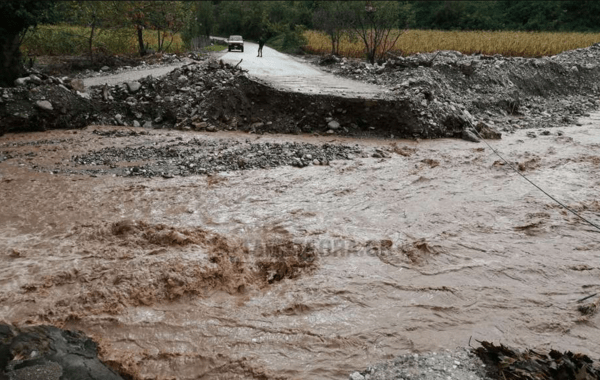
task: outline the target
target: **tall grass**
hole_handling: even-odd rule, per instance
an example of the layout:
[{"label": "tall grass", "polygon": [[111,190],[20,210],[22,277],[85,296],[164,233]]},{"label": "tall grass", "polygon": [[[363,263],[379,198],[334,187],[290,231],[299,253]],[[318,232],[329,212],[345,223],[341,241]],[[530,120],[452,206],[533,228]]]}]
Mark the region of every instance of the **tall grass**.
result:
[{"label": "tall grass", "polygon": [[[30,53],[34,55],[85,55],[89,53],[89,37],[91,29],[79,26],[57,25],[41,25],[27,35],[21,47],[23,53]],[[137,35],[133,28],[127,29],[123,28],[114,30],[96,29],[93,45],[95,52],[110,54],[136,54],[139,50]],[[149,47],[157,50],[157,31],[145,30],[143,36]],[[179,34],[173,35],[173,41],[167,52],[184,52],[184,45]],[[172,38],[168,37],[165,42],[165,48]]]},{"label": "tall grass", "polygon": [[[425,30],[408,30],[399,39],[391,52],[397,55],[409,55],[421,52],[432,52],[438,50],[455,50],[467,54],[481,53],[490,55],[497,54],[508,56],[535,57],[554,55],[563,51],[586,47],[600,41],[600,33],[570,33],[548,32],[512,32],[502,31],[498,32],[482,31],[447,31]],[[303,33],[308,42],[304,48],[307,52],[317,54],[326,54],[331,52],[331,41],[326,34],[313,30]],[[364,46],[360,40],[352,40],[346,35],[340,43],[340,55],[348,57],[365,58]]]}]

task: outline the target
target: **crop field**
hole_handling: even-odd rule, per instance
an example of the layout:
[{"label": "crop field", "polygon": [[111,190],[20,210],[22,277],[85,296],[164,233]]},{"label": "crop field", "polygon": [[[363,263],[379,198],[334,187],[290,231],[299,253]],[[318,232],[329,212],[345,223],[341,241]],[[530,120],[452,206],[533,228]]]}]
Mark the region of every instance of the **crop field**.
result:
[{"label": "crop field", "polygon": [[[396,55],[408,55],[423,52],[431,52],[439,50],[455,50],[467,54],[481,53],[490,55],[497,54],[508,56],[535,57],[554,55],[563,51],[586,47],[600,41],[600,33],[580,33],[540,32],[512,32],[502,31],[498,32],[484,31],[447,31],[425,30],[408,30],[401,35],[391,52]],[[311,30],[304,33],[308,42],[304,51],[315,54],[327,54],[331,52],[331,41],[328,35],[321,32]],[[363,43],[359,40],[346,35],[341,41],[339,54],[348,57],[361,58],[365,56]]]},{"label": "crop field", "polygon": [[[29,53],[36,55],[77,55],[88,54],[89,44],[89,37],[91,29],[77,26],[55,25],[42,25],[27,34],[21,47],[22,51],[25,55]],[[110,54],[134,54],[138,52],[138,42],[136,32],[134,28],[122,29],[96,29],[93,44],[94,51]],[[184,44],[179,34],[171,35],[167,34],[164,44],[164,48],[169,47],[166,51],[171,53],[185,51]],[[144,41],[152,49],[157,50],[158,30],[144,30]],[[171,45],[171,37],[173,37]]]}]

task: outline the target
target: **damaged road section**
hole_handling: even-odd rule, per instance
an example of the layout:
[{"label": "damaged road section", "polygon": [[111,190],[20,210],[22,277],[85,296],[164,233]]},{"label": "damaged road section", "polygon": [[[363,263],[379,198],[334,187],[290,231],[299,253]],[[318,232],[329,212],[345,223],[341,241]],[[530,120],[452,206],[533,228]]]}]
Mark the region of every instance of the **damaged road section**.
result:
[{"label": "damaged road section", "polygon": [[387,61],[372,65],[359,60],[331,56],[308,58],[312,62],[332,74],[385,87],[394,95],[405,96],[428,103],[433,100],[466,110],[479,122],[483,122],[502,131],[511,132],[518,129],[555,127],[573,123],[592,109],[597,108],[600,91],[600,43],[589,47],[565,52],[554,56],[537,58],[507,57],[500,55],[489,56],[479,54],[465,55],[457,51],[444,51],[418,54],[406,57],[391,57]]},{"label": "damaged road section", "polygon": [[51,77],[38,73],[17,80],[18,87],[0,89],[0,133],[61,128],[80,128],[93,124],[208,131],[237,130],[259,133],[267,132],[389,136],[408,138],[460,137],[472,141],[479,140],[470,130],[475,126],[483,138],[500,138],[499,130],[511,132],[515,129],[567,125],[598,106],[597,96],[600,92],[600,44],[589,47],[538,59],[515,58],[476,55],[465,56],[458,52],[449,51],[392,59],[380,65],[371,65],[338,58],[326,59],[322,63],[336,63],[330,70],[336,74],[381,85],[388,89],[383,95],[371,98],[310,94],[279,90],[250,76],[242,67],[212,60],[185,65],[160,78],[149,77],[113,86],[106,85],[83,89],[81,80]]},{"label": "damaged road section", "polygon": [[62,78],[35,76],[36,80],[23,80],[19,88],[2,90],[0,109],[0,132],[25,131],[64,128],[81,128],[90,124],[105,124],[214,131],[219,130],[237,130],[257,132],[304,133],[316,132],[333,134],[338,133],[353,135],[368,133],[387,136],[433,138],[438,137],[460,137],[464,129],[472,124],[469,115],[450,105],[437,102],[424,103],[408,97],[392,97],[385,99],[355,99],[323,95],[312,95],[280,91],[250,78],[241,70],[234,66],[213,62],[194,63],[175,70],[160,79],[148,77],[137,82],[129,82],[116,86],[95,87],[86,93],[61,85]]}]

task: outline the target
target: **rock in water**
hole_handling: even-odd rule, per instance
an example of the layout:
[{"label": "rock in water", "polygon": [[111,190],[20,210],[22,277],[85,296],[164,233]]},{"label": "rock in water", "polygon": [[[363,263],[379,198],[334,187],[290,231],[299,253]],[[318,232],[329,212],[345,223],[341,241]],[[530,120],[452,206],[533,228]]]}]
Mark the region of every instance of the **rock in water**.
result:
[{"label": "rock in water", "polygon": [[81,332],[61,330],[53,326],[38,326],[19,328],[0,324],[0,378],[5,378],[17,380],[94,380],[98,379],[109,380],[122,380],[122,377],[109,368],[97,358],[97,344]]},{"label": "rock in water", "polygon": [[475,133],[471,130],[467,128],[468,129],[464,129],[461,136],[463,140],[469,141],[472,142],[480,142],[480,140]]},{"label": "rock in water", "polygon": [[494,129],[494,128],[490,126],[483,122],[479,122],[475,127],[475,128],[479,134],[483,139],[501,139],[502,134]]}]

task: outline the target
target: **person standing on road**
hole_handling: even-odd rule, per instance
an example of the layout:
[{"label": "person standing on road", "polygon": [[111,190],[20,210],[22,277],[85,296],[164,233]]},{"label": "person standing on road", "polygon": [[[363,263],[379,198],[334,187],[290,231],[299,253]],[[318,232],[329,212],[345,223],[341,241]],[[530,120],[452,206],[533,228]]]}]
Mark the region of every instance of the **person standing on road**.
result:
[{"label": "person standing on road", "polygon": [[265,43],[265,41],[264,37],[261,36],[258,41],[259,46],[258,50],[258,54],[257,57],[262,57],[262,53],[263,47]]}]

